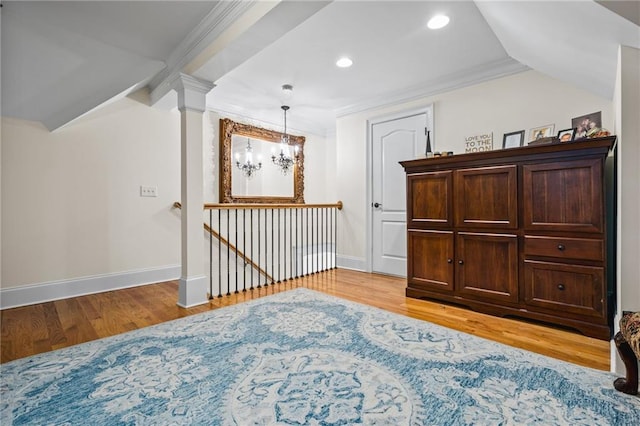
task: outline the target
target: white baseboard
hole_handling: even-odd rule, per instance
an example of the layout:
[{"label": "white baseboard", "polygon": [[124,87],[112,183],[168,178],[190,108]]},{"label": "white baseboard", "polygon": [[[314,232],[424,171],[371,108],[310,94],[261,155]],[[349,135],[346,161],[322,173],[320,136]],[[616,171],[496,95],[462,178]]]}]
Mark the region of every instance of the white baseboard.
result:
[{"label": "white baseboard", "polygon": [[0,289],[0,309],[4,309],[46,302],[97,293],[173,280],[180,278],[181,270],[181,265],[172,265],[163,267],[86,277],[7,288]]},{"label": "white baseboard", "polygon": [[367,272],[367,264],[366,259],[358,257],[349,256],[341,255],[337,255],[337,264],[338,268],[350,269],[365,272]]}]

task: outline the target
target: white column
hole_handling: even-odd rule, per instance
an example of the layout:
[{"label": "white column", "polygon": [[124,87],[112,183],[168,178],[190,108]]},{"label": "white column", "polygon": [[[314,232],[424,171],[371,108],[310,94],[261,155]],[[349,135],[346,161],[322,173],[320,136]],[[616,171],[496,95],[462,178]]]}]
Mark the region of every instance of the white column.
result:
[{"label": "white column", "polygon": [[205,109],[205,96],[214,87],[213,83],[184,74],[179,74],[174,81],[173,88],[178,92],[178,105],[181,115],[181,234],[182,268],[179,284],[179,292],[178,305],[185,308],[201,304],[207,303],[208,280],[205,274],[205,241],[203,227],[203,116]]}]

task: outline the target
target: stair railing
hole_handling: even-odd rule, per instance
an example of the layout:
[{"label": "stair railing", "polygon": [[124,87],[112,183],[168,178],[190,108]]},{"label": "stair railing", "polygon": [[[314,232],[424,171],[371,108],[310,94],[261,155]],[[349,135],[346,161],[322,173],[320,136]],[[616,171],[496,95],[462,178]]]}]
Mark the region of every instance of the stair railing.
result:
[{"label": "stair railing", "polygon": [[[241,204],[236,203],[222,204],[205,204],[204,209],[208,222],[203,224],[209,238],[209,274],[210,288],[209,297],[228,295],[266,286],[336,268],[337,218],[337,211],[342,209],[342,202],[331,204]],[[174,207],[180,207],[180,203],[174,203]]]}]

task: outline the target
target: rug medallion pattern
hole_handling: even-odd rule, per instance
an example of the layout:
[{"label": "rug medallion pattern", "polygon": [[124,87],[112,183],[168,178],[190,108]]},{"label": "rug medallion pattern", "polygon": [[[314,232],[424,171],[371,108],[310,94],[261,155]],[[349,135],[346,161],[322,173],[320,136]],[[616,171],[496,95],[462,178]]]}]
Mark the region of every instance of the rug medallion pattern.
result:
[{"label": "rug medallion pattern", "polygon": [[4,364],[1,371],[1,424],[174,424],[253,425],[517,425],[527,424],[582,425],[640,425],[640,398],[622,394],[612,389],[614,375],[569,364],[419,321],[304,289],[298,289],[108,338]]}]

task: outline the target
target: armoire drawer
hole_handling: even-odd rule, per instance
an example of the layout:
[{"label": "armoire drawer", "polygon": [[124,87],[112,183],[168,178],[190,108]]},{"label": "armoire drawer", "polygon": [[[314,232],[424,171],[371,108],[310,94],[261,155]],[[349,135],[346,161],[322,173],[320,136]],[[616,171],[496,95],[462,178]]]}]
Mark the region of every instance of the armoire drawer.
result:
[{"label": "armoire drawer", "polygon": [[606,321],[606,314],[604,268],[578,265],[532,261],[526,260],[524,264],[525,268],[525,299],[528,306],[553,310],[557,315],[572,314],[597,318]]},{"label": "armoire drawer", "polygon": [[570,238],[558,237],[535,236],[525,236],[524,241],[524,252],[525,256],[542,256],[559,258],[564,259],[575,259],[599,261],[604,260],[604,241],[600,239]]}]

